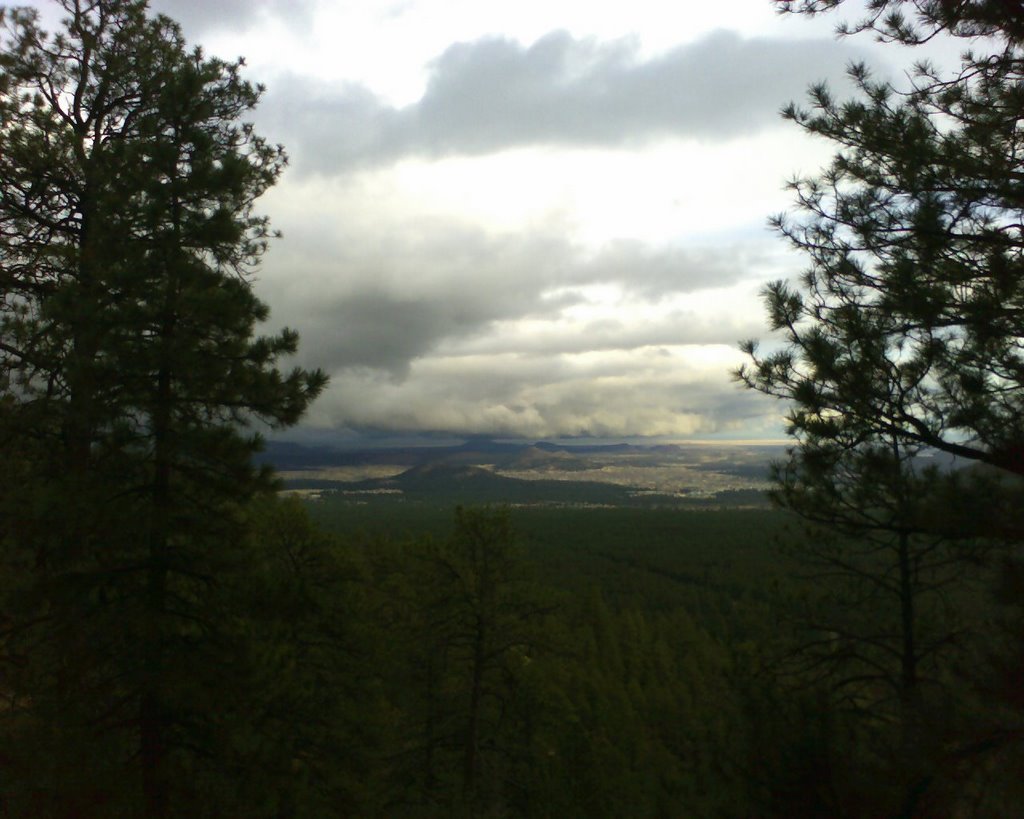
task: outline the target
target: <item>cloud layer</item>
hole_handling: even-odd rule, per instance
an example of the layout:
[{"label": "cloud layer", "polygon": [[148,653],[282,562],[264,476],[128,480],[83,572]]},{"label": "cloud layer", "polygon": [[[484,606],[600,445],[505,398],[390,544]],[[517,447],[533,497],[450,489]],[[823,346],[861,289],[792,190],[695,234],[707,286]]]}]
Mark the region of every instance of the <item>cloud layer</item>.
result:
[{"label": "cloud layer", "polygon": [[[264,78],[270,89],[257,114],[258,131],[286,144],[294,166],[271,197],[271,214],[288,238],[269,255],[258,292],[272,306],[274,323],[301,330],[300,364],[327,369],[333,381],[308,418],[312,426],[363,433],[407,433],[620,437],[778,434],[779,406],[736,388],[728,372],[741,361],[735,342],[762,333],[758,285],[787,264],[767,234],[751,237],[751,225],[793,166],[775,172],[780,107],[820,79],[843,88],[846,65],[860,56],[848,42],[746,38],[723,30],[651,55],[635,35],[606,41],[557,30],[526,45],[508,36],[489,36],[452,44],[427,64],[422,93],[409,104],[394,105],[369,82],[336,82],[290,71]],[[238,19],[269,20],[292,11],[284,0],[207,4],[192,0],[163,0],[189,31],[243,26]]]},{"label": "cloud layer", "polygon": [[[314,246],[292,237],[288,251],[273,261],[277,272],[260,283],[261,294],[274,306],[275,320],[302,329],[301,364],[324,367],[332,376],[332,385],[309,418],[316,426],[371,432],[518,435],[529,437],[658,435],[687,436],[734,430],[775,409],[740,393],[727,374],[739,361],[735,342],[761,331],[755,284],[749,281],[750,271],[780,264],[763,241],[716,248],[656,247],[636,241],[614,241],[596,250],[578,245],[556,230],[501,233],[434,225],[434,231],[344,230]],[[302,288],[285,271],[303,269],[303,259],[330,258],[339,275],[305,266]]]},{"label": "cloud layer", "polygon": [[498,36],[452,45],[431,64],[428,83],[420,100],[402,108],[391,107],[363,85],[325,86],[308,77],[281,77],[273,84],[261,116],[292,147],[299,169],[329,173],[382,165],[410,156],[433,159],[456,155],[481,155],[524,146],[609,147],[635,148],[659,138],[680,137],[719,141],[758,131],[778,122],[778,110],[785,102],[802,97],[810,80],[826,80],[842,88],[847,64],[859,55],[849,44],[826,40],[746,39],[724,30],[656,56],[642,59],[639,41],[630,37],[605,43],[556,30],[528,46]]},{"label": "cloud layer", "polygon": [[[424,93],[413,104],[395,108],[362,85],[330,86],[292,75],[271,84],[272,93],[260,113],[260,126],[287,143],[299,173],[290,172],[288,241],[276,249],[260,292],[274,307],[276,321],[302,329],[301,364],[326,368],[333,382],[309,420],[319,426],[360,432],[518,435],[527,437],[652,435],[681,437],[733,432],[778,436],[780,406],[738,389],[728,374],[740,362],[737,341],[763,333],[758,283],[785,269],[784,252],[763,232],[754,239],[740,219],[766,197],[761,165],[771,166],[779,142],[778,109],[816,78],[842,85],[853,50],[834,42],[746,39],[724,31],[646,58],[635,39],[599,41],[555,31],[527,46],[499,36],[453,45],[431,63]],[[667,225],[653,236],[587,231],[585,214],[595,208],[599,225]],[[692,223],[732,225],[713,241],[700,241],[672,221],[685,213]],[[510,225],[498,227],[489,208],[507,198],[528,203]],[[789,169],[769,173],[776,192]],[[559,206],[561,187],[575,192]],[[675,203],[664,192],[679,189]]]},{"label": "cloud layer", "polygon": [[370,371],[346,371],[337,375],[325,400],[315,408],[312,420],[321,426],[376,433],[414,430],[458,435],[477,434],[534,438],[565,437],[628,437],[638,435],[680,437],[736,432],[777,434],[777,429],[763,422],[775,408],[758,396],[741,396],[719,377],[733,350],[719,350],[703,371],[687,349],[646,348],[612,357],[567,357],[523,358],[519,356],[430,358],[416,364],[408,377],[400,381],[383,380]]},{"label": "cloud layer", "polygon": [[[340,228],[332,237],[292,237],[284,256],[274,259],[274,268],[305,269],[306,287],[296,287],[292,275],[273,276],[260,285],[264,296],[274,307],[277,320],[303,328],[305,361],[336,371],[350,367],[379,369],[401,378],[412,362],[442,349],[494,354],[506,351],[536,355],[634,348],[658,344],[732,344],[758,328],[748,313],[724,319],[714,311],[694,316],[677,298],[711,289],[725,291],[769,259],[761,245],[736,245],[726,248],[653,247],[637,241],[614,241],[593,252],[556,232],[529,231],[495,234],[479,229],[436,226],[431,232],[390,230],[384,225],[377,235]],[[309,258],[330,257],[331,265],[317,274],[306,263]]]},{"label": "cloud layer", "polygon": [[[593,7],[562,2],[554,15],[534,3],[536,24],[501,35],[503,20],[483,12],[477,25],[449,35],[450,0],[352,0],[152,0],[152,8],[181,22],[190,42],[207,42],[223,57],[249,53],[269,91],[255,115],[258,133],[285,144],[294,165],[267,199],[267,209],[288,240],[274,245],[256,288],[272,309],[273,324],[301,331],[300,365],[327,369],[333,382],[307,419],[314,426],[368,433],[416,432],[526,436],[695,436],[733,431],[745,437],[778,436],[780,406],[731,384],[728,370],[740,362],[736,341],[764,334],[758,283],[800,269],[766,233],[751,234],[776,204],[776,192],[802,160],[818,164],[818,155],[780,135],[778,110],[816,81],[826,80],[843,95],[847,63],[864,58],[855,41],[745,37],[724,29],[670,46],[671,32],[691,16],[742,15],[745,0],[669,12],[654,53],[649,22],[673,4],[646,4],[647,31],[608,40],[584,34],[592,28]],[[403,45],[402,11],[432,27],[431,37]],[[536,37],[550,21],[573,27]],[[508,5],[504,19],[522,13]]]}]

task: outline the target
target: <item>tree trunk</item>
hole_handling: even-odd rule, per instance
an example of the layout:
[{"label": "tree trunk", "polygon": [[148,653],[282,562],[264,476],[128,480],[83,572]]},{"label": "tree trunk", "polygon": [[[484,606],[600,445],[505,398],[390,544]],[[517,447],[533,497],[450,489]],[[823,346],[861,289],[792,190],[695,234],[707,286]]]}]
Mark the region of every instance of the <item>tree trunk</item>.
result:
[{"label": "tree trunk", "polygon": [[146,626],[143,650],[144,663],[139,711],[141,771],[145,816],[160,819],[168,815],[168,787],[166,765],[166,727],[162,692],[164,655],[163,620],[166,608],[167,566],[167,553],[171,495],[170,426],[171,383],[168,366],[162,365],[157,384],[157,400],[153,416],[154,458],[154,471],[151,495],[151,515],[145,608]]},{"label": "tree trunk", "polygon": [[479,769],[479,724],[483,685],[485,628],[485,624],[478,618],[473,641],[473,652],[469,712],[465,747],[463,793],[464,802],[467,807],[471,806],[475,799]]}]

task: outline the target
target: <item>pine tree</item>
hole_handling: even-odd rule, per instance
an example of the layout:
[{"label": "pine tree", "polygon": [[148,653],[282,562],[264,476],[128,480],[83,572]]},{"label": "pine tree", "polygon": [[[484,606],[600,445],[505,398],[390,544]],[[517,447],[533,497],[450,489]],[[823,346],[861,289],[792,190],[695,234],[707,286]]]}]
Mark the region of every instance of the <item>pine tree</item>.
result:
[{"label": "pine tree", "polygon": [[[744,346],[754,360],[739,373],[750,387],[793,401],[789,419],[793,434],[829,437],[872,435],[936,449],[1024,475],[1024,362],[1019,339],[1024,336],[1024,199],[1021,195],[1024,46],[1020,40],[1022,12],[1005,3],[872,0],[870,16],[856,28],[873,28],[882,38],[912,44],[943,33],[970,38],[986,33],[986,54],[965,53],[961,70],[948,78],[928,63],[918,65],[913,88],[903,91],[873,79],[865,65],[854,65],[850,73],[860,92],[853,100],[838,102],[824,85],[812,88],[809,110],[791,104],[785,115],[804,130],[837,144],[835,159],[822,175],[793,181],[798,215],[774,218],[775,228],[810,260],[799,284],[776,282],[765,291],[771,328],[785,339],[781,348],[761,357],[754,342]],[[799,10],[817,12],[839,5],[831,0],[799,4]],[[907,4],[918,13],[911,21],[900,13]]]},{"label": "pine tree", "polygon": [[[260,441],[253,424],[292,425],[326,382],[320,371],[282,373],[274,363],[297,348],[295,332],[260,338],[255,329],[269,311],[252,293],[251,275],[271,236],[267,219],[253,212],[254,200],[275,181],[286,159],[280,147],[267,144],[240,118],[256,104],[261,90],[241,78],[241,63],[226,63],[187,49],[178,26],[166,17],[149,18],[144,0],[58,0],[66,15],[60,34],[46,35],[32,10],[5,10],[0,70],[0,373],[3,446],[26,451],[16,481],[4,486],[3,546],[10,563],[19,567],[4,603],[5,655],[24,658],[11,680],[5,720],[24,748],[37,747],[57,760],[51,770],[34,766],[18,796],[26,812],[88,813],[90,800],[161,817],[172,812],[172,783],[202,755],[187,751],[225,734],[204,716],[232,649],[217,639],[227,613],[216,608],[218,580],[243,560],[246,502],[270,485],[269,474],[250,465]],[[116,783],[132,775],[138,792]],[[107,752],[85,755],[90,744]]]},{"label": "pine tree", "polygon": [[[882,40],[914,46],[945,35],[970,41],[958,71],[947,73],[926,61],[916,65],[909,88],[875,80],[862,63],[849,70],[858,91],[851,100],[838,101],[824,84],[811,88],[809,107],[790,105],[784,115],[805,131],[837,145],[833,162],[819,175],[793,180],[797,212],[773,218],[772,224],[809,262],[799,281],[772,283],[764,292],[771,330],[781,339],[764,355],[754,341],[743,344],[752,361],[735,374],[746,386],[789,401],[788,432],[797,440],[788,463],[779,467],[777,498],[784,506],[842,533],[839,545],[815,544],[807,558],[835,569],[860,596],[842,599],[854,627],[840,640],[826,627],[819,668],[835,669],[845,653],[898,694],[906,756],[918,756],[923,662],[937,659],[919,633],[922,626],[936,631],[937,648],[952,642],[959,625],[947,629],[917,606],[938,591],[942,607],[961,623],[968,617],[963,594],[953,592],[990,543],[1021,540],[1020,478],[1024,473],[1024,181],[1024,129],[1024,12],[1019,4],[990,0],[869,0],[863,19],[839,26],[840,34],[872,32]],[[975,788],[994,767],[1013,765],[1016,736],[973,712],[980,739],[963,734],[931,746],[944,768],[928,770],[919,757],[905,760],[910,781],[893,809],[901,816],[964,809],[976,797],[983,813],[1000,814],[1008,803],[1006,782],[990,784],[983,797]],[[976,467],[960,474],[920,473],[915,458],[932,453],[951,455]],[[842,5],[843,0],[779,1],[779,10],[817,15]],[[880,591],[899,607],[886,617],[875,601]],[[934,669],[940,679],[953,679],[948,660]]]}]

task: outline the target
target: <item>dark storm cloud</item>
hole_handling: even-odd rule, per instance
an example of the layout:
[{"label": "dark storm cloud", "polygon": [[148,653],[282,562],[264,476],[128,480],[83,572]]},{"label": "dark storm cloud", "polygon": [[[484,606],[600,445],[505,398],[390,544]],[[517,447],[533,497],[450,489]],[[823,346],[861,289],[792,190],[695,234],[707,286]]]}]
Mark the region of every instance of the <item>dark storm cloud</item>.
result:
[{"label": "dark storm cloud", "polygon": [[[635,324],[613,320],[592,321],[581,326],[559,327],[548,305],[539,298],[530,311],[537,315],[548,309],[549,325],[518,333],[515,324],[520,317],[506,305],[475,298],[409,299],[381,292],[367,291],[315,305],[306,305],[302,322],[303,347],[312,363],[336,371],[350,368],[383,370],[398,378],[404,378],[412,361],[450,348],[460,355],[499,356],[509,352],[525,357],[551,358],[558,355],[603,352],[685,344],[735,344],[740,339],[758,335],[764,323],[751,317],[738,322],[678,310],[658,320]],[[564,305],[572,303],[571,296],[559,300]]]},{"label": "dark storm cloud", "polygon": [[327,173],[388,163],[406,156],[437,157],[486,154],[508,148],[539,145],[584,146],[626,146],[668,136],[722,139],[753,133],[776,122],[781,105],[804,96],[808,84],[821,79],[842,87],[847,64],[859,54],[852,45],[830,40],[747,39],[723,30],[654,57],[642,59],[636,39],[601,42],[556,30],[527,47],[509,39],[492,37],[451,46],[431,66],[427,87],[420,101],[402,108],[387,106],[369,89],[356,85],[333,87],[295,76],[274,82],[263,110],[267,125],[287,140],[299,168]]},{"label": "dark storm cloud", "polygon": [[[392,378],[404,378],[412,362],[451,347],[470,354],[539,356],[640,348],[653,345],[729,343],[757,333],[761,321],[731,320],[679,312],[655,321],[594,321],[575,331],[558,322],[565,309],[588,303],[588,287],[614,285],[632,302],[655,304],[668,296],[733,285],[765,261],[759,246],[737,245],[719,249],[656,248],[637,242],[617,242],[588,254],[557,233],[489,234],[483,231],[437,227],[432,231],[410,230],[408,235],[335,234],[328,239],[312,232],[307,237],[289,230],[290,240],[275,251],[271,273],[260,284],[261,295],[274,306],[274,321],[302,328],[304,362],[333,371],[365,368],[388,372]],[[332,269],[345,270],[344,278],[311,269],[309,259],[330,259]],[[305,278],[318,284],[296,289],[294,277],[282,274],[285,269],[306,270]]]},{"label": "dark storm cloud", "polygon": [[307,306],[308,312],[303,324],[303,335],[308,348],[314,351],[318,361],[334,370],[352,367],[386,370],[397,376],[405,375],[410,362],[434,349],[442,339],[459,337],[479,329],[500,317],[503,312],[515,313],[509,306],[491,302],[479,294],[470,293],[461,298],[455,293],[439,293],[433,298],[412,299],[401,295],[369,289],[355,292],[336,301]]},{"label": "dark storm cloud", "polygon": [[[493,236],[484,232],[440,224],[425,226],[408,224],[406,232],[382,233],[337,231],[328,237],[317,231],[289,230],[290,241],[273,263],[278,269],[302,269],[315,286],[297,291],[290,278],[269,278],[260,284],[266,299],[275,306],[275,319],[302,326],[305,350],[326,368],[369,367],[403,375],[410,361],[434,350],[442,340],[470,336],[495,321],[515,319],[559,309],[565,299],[541,297],[548,284],[562,281],[573,254],[566,241],[542,235]],[[329,267],[319,271],[309,267],[312,259],[330,259]]]}]

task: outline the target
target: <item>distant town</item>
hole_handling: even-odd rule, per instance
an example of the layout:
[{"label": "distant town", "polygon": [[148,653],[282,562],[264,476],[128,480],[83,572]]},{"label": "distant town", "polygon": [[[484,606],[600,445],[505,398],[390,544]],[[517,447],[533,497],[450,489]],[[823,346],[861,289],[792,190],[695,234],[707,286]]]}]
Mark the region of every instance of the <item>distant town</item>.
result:
[{"label": "distant town", "polygon": [[443,492],[447,486],[472,499],[515,503],[528,496],[540,503],[602,505],[704,501],[741,496],[750,499],[769,488],[768,475],[770,461],[783,455],[784,447],[774,444],[727,444],[713,443],[638,445],[633,444],[571,445],[547,443],[511,443],[483,440],[453,446],[392,448],[352,451],[277,442],[270,444],[263,458],[274,465],[284,483],[284,492],[315,498],[328,491],[354,501],[384,496],[412,497]]}]

